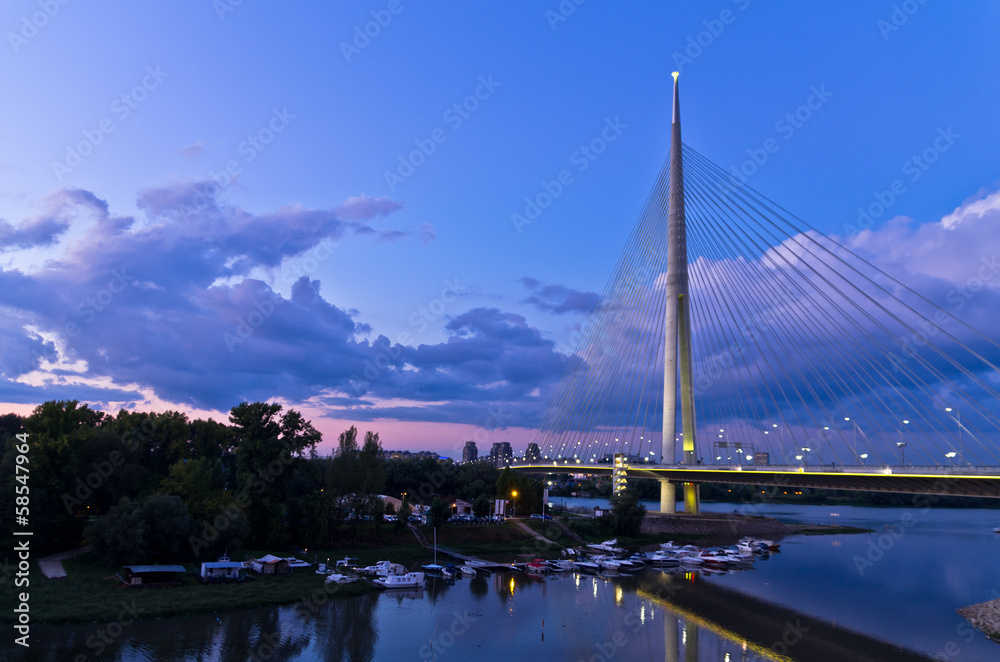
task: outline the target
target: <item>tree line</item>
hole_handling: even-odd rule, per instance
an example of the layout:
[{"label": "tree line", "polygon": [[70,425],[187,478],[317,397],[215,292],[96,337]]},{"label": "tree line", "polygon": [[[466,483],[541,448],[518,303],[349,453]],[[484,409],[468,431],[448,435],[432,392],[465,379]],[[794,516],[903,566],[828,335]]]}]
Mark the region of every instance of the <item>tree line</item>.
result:
[{"label": "tree line", "polygon": [[[211,560],[224,551],[232,552],[245,547],[285,550],[291,547],[336,546],[371,529],[378,535],[384,509],[380,494],[403,497],[404,503],[397,526],[404,526],[410,504],[431,502],[439,495],[460,497],[483,507],[497,491],[500,472],[486,463],[459,464],[431,459],[385,461],[377,432],[360,435],[354,426],[340,434],[334,452],[321,458],[316,449],[322,435],[298,412],[275,403],[241,403],[230,410],[228,423],[189,418],[184,413],[119,411],[112,416],[74,400],[43,402],[27,417],[10,414],[0,417],[0,534],[9,536],[3,543],[8,550],[13,545],[15,434],[28,433],[30,477],[30,526],[39,552],[69,550],[87,540],[113,564],[191,559]],[[532,478],[516,478],[525,497],[531,493]]]}]

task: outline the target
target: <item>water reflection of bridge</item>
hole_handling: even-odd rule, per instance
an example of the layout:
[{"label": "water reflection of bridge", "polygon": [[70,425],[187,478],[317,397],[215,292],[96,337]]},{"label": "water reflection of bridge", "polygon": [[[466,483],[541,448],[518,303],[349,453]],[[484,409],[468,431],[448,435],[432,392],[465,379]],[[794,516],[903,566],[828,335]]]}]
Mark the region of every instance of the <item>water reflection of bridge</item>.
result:
[{"label": "water reflection of bridge", "polygon": [[[725,660],[732,662],[776,661],[837,662],[928,662],[931,658],[864,634],[837,627],[799,612],[702,580],[697,573],[657,574],[646,573],[633,588],[639,596],[661,607],[665,613],[664,634],[665,662],[691,662]],[[709,631],[720,640],[731,644],[736,650],[713,651],[703,650],[699,631]]]}]

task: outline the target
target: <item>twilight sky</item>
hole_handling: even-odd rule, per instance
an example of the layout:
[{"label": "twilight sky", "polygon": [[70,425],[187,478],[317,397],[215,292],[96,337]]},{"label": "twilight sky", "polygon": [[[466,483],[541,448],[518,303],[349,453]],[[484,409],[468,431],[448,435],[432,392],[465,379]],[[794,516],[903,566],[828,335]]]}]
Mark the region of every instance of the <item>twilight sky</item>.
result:
[{"label": "twilight sky", "polygon": [[[3,89],[0,111],[0,411],[26,412],[45,399],[79,399],[104,409],[182,409],[196,416],[220,415],[242,400],[275,399],[303,410],[331,440],[348,423],[380,431],[385,448],[432,449],[452,456],[468,438],[525,446],[562,372],[668,152],[671,70],[680,69],[685,143],[822,231],[852,245],[875,263],[940,299],[1000,249],[1000,134],[997,130],[1000,7],[991,2],[842,2],[823,5],[749,0],[613,3],[599,0],[423,4],[407,0],[341,3],[186,0],[148,3],[15,0],[1,8]],[[961,311],[973,323],[997,303],[996,283]],[[870,231],[858,233],[859,208],[870,210]]]}]

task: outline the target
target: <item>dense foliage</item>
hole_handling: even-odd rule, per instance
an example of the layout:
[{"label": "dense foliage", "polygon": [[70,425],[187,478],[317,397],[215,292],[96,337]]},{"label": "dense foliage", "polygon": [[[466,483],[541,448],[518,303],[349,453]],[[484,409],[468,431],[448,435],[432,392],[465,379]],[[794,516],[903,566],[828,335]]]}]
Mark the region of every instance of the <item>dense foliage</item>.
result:
[{"label": "dense foliage", "polygon": [[[0,525],[6,534],[5,549],[13,547],[16,434],[28,433],[30,480],[30,525],[38,553],[70,549],[88,541],[113,564],[206,559],[247,546],[282,551],[320,545],[332,547],[358,535],[377,535],[384,511],[382,494],[404,498],[393,529],[403,529],[414,504],[430,505],[436,497],[456,497],[475,503],[477,512],[489,511],[498,488],[520,490],[519,512],[539,512],[542,485],[534,479],[511,473],[499,483],[501,473],[487,462],[461,464],[432,458],[385,460],[378,433],[368,432],[361,439],[355,426],[340,434],[335,451],[322,458],[315,452],[322,435],[298,412],[274,403],[241,403],[230,411],[228,424],[209,420],[191,420],[179,412],[152,413],[121,411],[112,416],[75,401],[50,401],[36,407],[31,416],[3,415],[0,420]],[[443,519],[451,505],[444,499],[437,512]]]},{"label": "dense foliage", "polygon": [[639,495],[635,490],[626,489],[611,498],[611,506],[610,519],[612,527],[617,535],[634,537],[639,535],[642,522],[646,513],[646,509],[639,501]]}]

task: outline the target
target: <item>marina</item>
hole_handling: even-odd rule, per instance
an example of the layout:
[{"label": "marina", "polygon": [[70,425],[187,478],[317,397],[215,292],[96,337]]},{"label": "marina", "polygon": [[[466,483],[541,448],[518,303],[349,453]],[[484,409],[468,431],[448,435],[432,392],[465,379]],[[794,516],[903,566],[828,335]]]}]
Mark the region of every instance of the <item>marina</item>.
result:
[{"label": "marina", "polygon": [[[222,660],[210,652],[222,641],[248,641],[253,648],[270,639],[278,641],[283,659],[305,662],[313,659],[398,660],[419,658],[505,660],[516,651],[559,659],[589,659],[621,632],[628,638],[617,649],[622,658],[716,662],[729,654],[732,661],[789,659],[804,662],[828,660],[956,660],[964,662],[993,662],[1000,649],[956,611],[992,598],[988,589],[998,583],[995,561],[1000,542],[992,531],[998,518],[996,511],[840,507],[837,519],[874,530],[871,534],[835,536],[791,536],[778,541],[781,551],[755,555],[754,564],[710,569],[689,566],[667,567],[649,563],[637,572],[581,571],[580,562],[568,559],[549,561],[550,572],[529,573],[507,567],[460,578],[424,576],[423,588],[394,589],[348,598],[295,604],[230,613],[135,622],[101,658],[121,662],[147,662],[164,659],[164,651],[186,650],[177,660]],[[86,642],[102,625],[38,626],[52,646],[38,662],[57,662],[87,651]],[[760,508],[787,521],[814,522],[831,514],[824,507],[767,505]],[[885,534],[884,526],[911,516],[915,523],[876,562],[869,559]],[[789,618],[811,629],[780,657],[775,650]],[[685,546],[676,543],[663,552],[681,552]],[[349,654],[343,636],[354,632]],[[440,638],[454,626],[463,633]],[[947,649],[959,654],[941,658]]]}]

